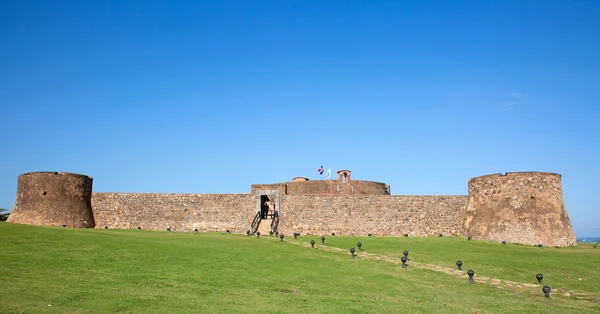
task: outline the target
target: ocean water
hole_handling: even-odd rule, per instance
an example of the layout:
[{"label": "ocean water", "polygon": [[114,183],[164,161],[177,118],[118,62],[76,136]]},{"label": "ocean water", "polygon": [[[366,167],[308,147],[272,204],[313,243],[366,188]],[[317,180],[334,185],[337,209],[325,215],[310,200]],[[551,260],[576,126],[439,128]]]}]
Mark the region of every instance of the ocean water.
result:
[{"label": "ocean water", "polygon": [[576,237],[577,241],[582,242],[600,242],[600,237]]}]

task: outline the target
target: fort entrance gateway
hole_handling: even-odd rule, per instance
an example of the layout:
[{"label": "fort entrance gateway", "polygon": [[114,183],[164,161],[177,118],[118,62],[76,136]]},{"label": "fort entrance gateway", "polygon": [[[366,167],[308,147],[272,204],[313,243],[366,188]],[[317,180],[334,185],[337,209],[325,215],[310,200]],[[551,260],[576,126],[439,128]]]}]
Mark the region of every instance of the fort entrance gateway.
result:
[{"label": "fort entrance gateway", "polygon": [[[255,216],[250,227],[251,234],[256,233],[259,229],[263,220],[270,221],[270,224],[267,231],[267,226],[262,226],[263,234],[265,231],[274,233],[278,231],[277,229],[280,217],[280,194],[279,190],[258,190],[255,192],[256,204],[256,209]],[[266,225],[266,221],[262,224],[262,225]]]}]

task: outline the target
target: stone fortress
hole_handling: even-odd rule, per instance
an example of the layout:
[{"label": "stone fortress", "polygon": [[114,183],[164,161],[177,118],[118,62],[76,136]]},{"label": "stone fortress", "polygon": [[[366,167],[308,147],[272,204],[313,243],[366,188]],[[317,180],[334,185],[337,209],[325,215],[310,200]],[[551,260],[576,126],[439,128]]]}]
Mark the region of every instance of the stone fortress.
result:
[{"label": "stone fortress", "polygon": [[92,192],[92,177],[75,173],[37,172],[24,173],[19,176],[16,200],[8,222],[25,224],[73,227],[212,232],[255,233],[282,233],[289,236],[296,232],[302,235],[381,236],[402,236],[415,237],[438,236],[459,236],[488,241],[550,246],[573,246],[577,243],[563,199],[561,174],[542,172],[516,172],[475,177],[468,181],[468,196],[391,195],[390,186],[380,182],[352,180],[350,170],[339,170],[337,180],[314,180],[298,177],[289,182],[270,184],[252,184],[250,194],[181,194]]}]

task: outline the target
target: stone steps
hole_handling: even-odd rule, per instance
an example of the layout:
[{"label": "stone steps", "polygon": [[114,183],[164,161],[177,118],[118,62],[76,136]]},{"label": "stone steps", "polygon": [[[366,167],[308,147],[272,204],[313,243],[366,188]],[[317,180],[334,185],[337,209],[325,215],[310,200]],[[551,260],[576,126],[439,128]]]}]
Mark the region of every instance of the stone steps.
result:
[{"label": "stone steps", "polygon": [[259,226],[258,231],[260,231],[261,235],[267,236],[269,235],[270,227],[272,220],[270,219],[262,219]]}]

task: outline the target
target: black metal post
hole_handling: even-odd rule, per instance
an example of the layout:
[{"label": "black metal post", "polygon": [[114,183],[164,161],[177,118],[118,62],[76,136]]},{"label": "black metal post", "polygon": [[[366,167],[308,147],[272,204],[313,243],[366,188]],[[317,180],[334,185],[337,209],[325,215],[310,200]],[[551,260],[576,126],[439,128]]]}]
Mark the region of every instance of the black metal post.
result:
[{"label": "black metal post", "polygon": [[470,269],[467,273],[469,277],[469,281],[472,285],[473,284],[475,283],[473,279],[474,273],[474,271]]},{"label": "black metal post", "polygon": [[544,286],[542,289],[542,290],[544,293],[546,298],[550,298],[550,296],[551,288],[548,286]]},{"label": "black metal post", "polygon": [[536,278],[538,282],[538,283],[542,284],[543,275],[541,273],[537,273],[539,274],[536,274]]}]

